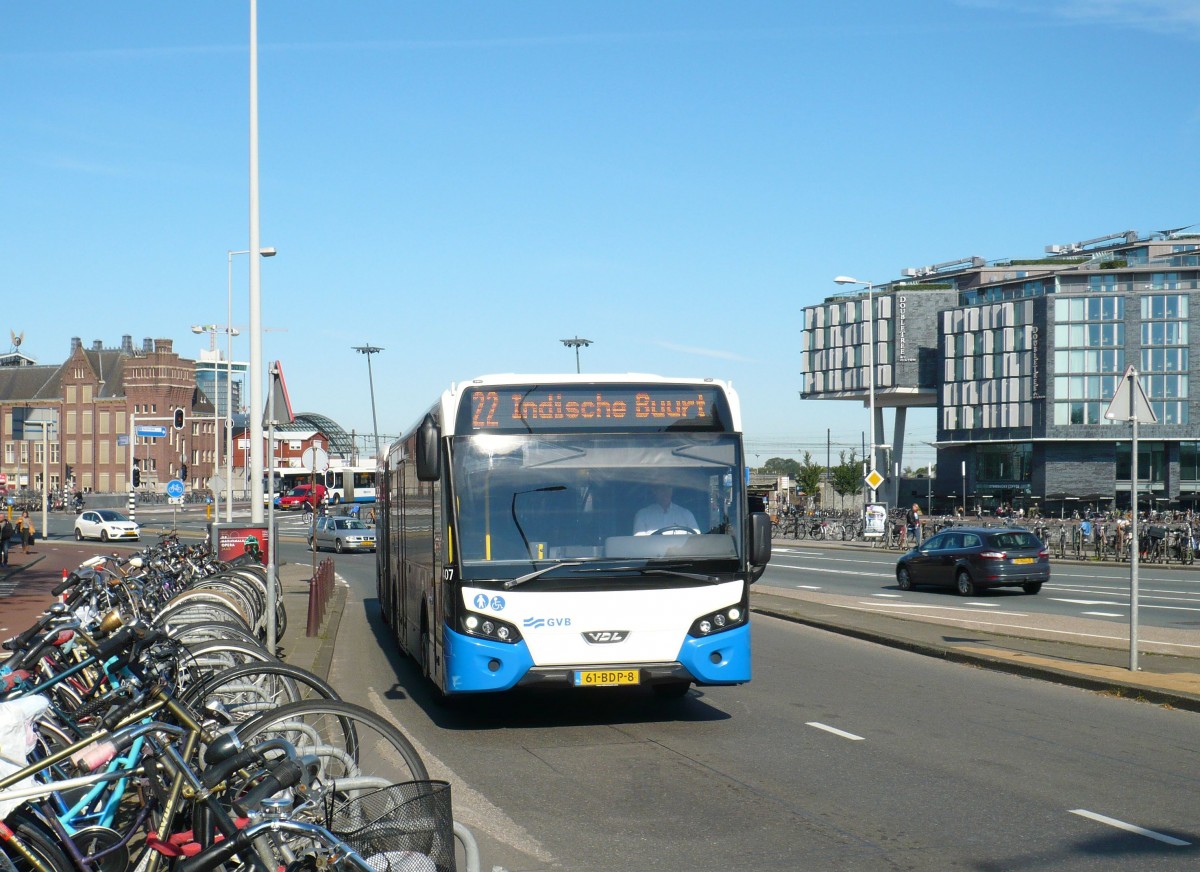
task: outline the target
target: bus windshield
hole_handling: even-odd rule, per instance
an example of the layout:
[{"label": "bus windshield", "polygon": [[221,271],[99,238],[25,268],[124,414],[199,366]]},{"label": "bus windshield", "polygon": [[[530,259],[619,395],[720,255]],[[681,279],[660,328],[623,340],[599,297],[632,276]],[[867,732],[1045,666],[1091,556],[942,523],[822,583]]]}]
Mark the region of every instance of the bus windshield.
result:
[{"label": "bus windshield", "polygon": [[576,564],[616,560],[642,567],[646,561],[703,562],[711,571],[736,570],[742,550],[741,525],[744,499],[738,437],[734,434],[690,432],[659,432],[634,434],[594,433],[479,435],[453,437],[452,469],[457,527],[456,543],[465,578],[514,578],[557,562]]}]

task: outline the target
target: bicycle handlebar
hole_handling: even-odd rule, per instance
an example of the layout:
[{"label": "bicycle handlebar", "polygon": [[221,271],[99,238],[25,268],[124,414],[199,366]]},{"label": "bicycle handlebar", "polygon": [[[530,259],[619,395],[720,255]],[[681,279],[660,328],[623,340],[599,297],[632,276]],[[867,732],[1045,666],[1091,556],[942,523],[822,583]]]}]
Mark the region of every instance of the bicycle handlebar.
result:
[{"label": "bicycle handlebar", "polygon": [[248,825],[232,837],[217,843],[194,856],[180,860],[176,865],[177,872],[206,872],[228,861],[235,855],[249,851],[255,839],[266,832],[279,832],[308,836],[334,849],[355,868],[363,872],[373,872],[373,867],[355,850],[324,827],[304,821],[265,819]]}]

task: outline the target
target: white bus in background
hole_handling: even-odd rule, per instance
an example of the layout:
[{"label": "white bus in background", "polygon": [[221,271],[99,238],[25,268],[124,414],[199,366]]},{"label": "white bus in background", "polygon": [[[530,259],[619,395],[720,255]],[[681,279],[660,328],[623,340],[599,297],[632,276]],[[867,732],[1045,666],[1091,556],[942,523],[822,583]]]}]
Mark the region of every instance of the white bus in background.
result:
[{"label": "white bus in background", "polygon": [[376,468],[372,465],[353,465],[351,466],[333,466],[325,473],[324,482],[328,490],[328,498],[331,503],[372,503],[376,501]]}]

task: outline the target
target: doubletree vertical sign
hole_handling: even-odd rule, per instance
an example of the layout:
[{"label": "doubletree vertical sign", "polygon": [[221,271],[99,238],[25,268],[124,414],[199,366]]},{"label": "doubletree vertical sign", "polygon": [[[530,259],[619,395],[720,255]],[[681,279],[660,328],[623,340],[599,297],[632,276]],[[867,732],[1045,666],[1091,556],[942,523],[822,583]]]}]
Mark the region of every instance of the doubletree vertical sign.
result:
[{"label": "doubletree vertical sign", "polygon": [[582,430],[679,430],[726,431],[730,429],[731,416],[724,393],[717,387],[686,385],[621,385],[617,386],[548,385],[544,386],[486,387],[467,389],[460,407],[456,433],[559,432]]}]

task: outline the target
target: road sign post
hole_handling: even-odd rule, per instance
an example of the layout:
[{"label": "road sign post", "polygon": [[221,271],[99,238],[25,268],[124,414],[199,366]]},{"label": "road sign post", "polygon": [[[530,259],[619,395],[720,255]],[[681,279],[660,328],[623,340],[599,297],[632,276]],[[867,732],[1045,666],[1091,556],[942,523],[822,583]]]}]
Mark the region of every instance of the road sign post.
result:
[{"label": "road sign post", "polygon": [[1130,641],[1129,670],[1138,671],[1138,575],[1139,553],[1138,518],[1138,427],[1139,423],[1157,424],[1157,418],[1141,385],[1135,368],[1130,364],[1123,376],[1105,414],[1106,419],[1117,421],[1129,421],[1132,425],[1131,463],[1130,610]]}]

